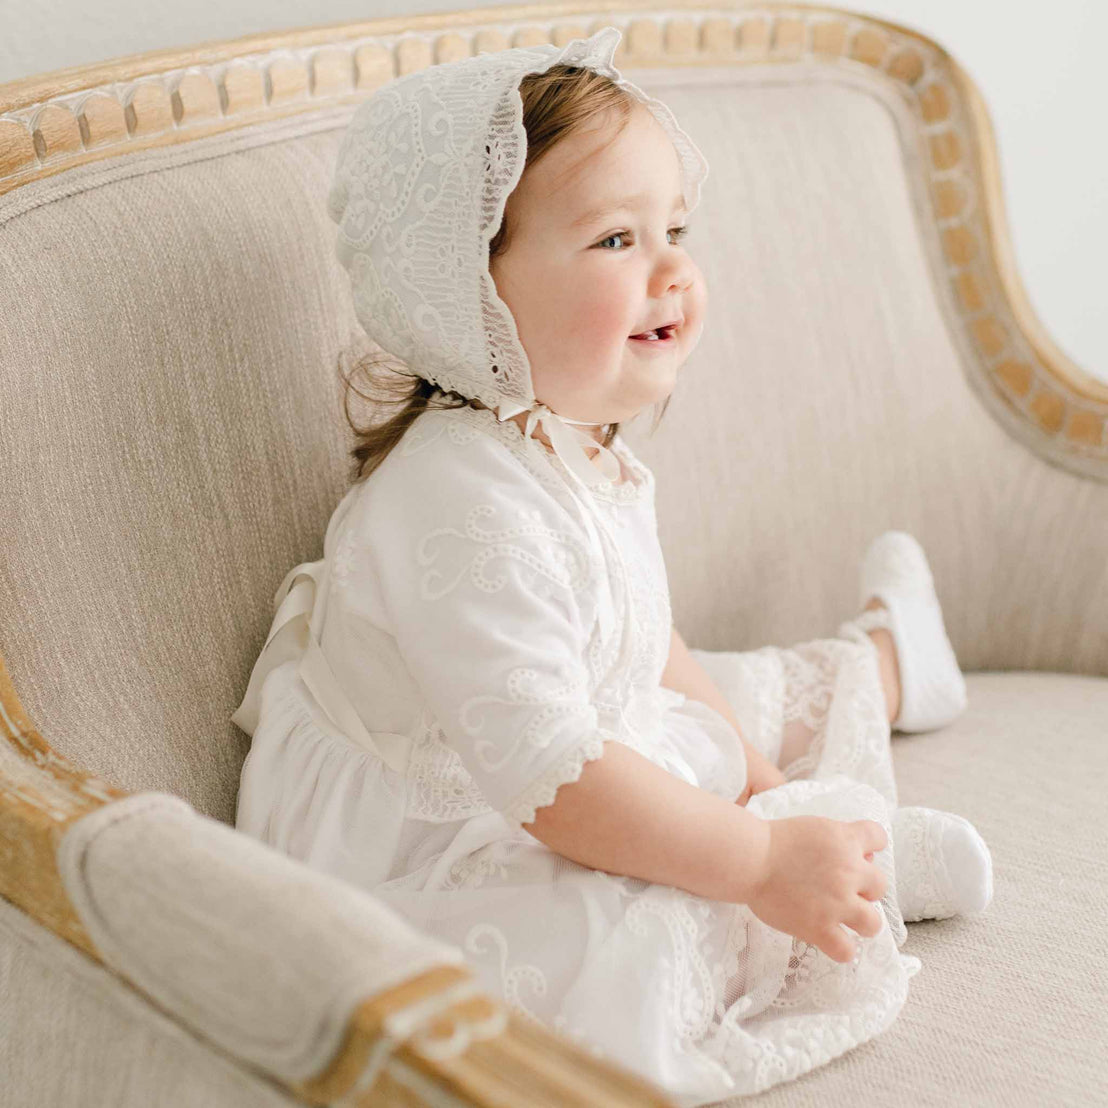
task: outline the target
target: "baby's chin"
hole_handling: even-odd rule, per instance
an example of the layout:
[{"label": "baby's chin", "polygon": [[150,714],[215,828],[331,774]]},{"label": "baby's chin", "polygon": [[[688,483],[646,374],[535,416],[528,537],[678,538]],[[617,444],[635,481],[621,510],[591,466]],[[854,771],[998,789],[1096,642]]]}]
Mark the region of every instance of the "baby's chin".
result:
[{"label": "baby's chin", "polygon": [[642,404],[653,404],[669,395],[674,389],[681,374],[685,358],[667,360],[659,359],[657,363],[643,365],[641,360],[627,365],[623,377],[627,387],[622,390],[625,399]]},{"label": "baby's chin", "polygon": [[556,373],[533,372],[532,377],[535,394],[561,416],[597,423],[627,422],[643,411],[664,401],[675,389],[684,359],[679,361],[661,356],[654,365],[649,358],[638,357],[629,352],[616,366],[614,371],[599,373],[595,365],[586,372],[571,371],[560,376]]},{"label": "baby's chin", "polygon": [[618,418],[614,418],[610,421],[626,424],[653,409],[658,405],[665,402],[673,393],[673,386],[666,388],[658,388],[647,391],[643,390],[638,390],[633,398],[628,400],[620,409],[624,414]]}]

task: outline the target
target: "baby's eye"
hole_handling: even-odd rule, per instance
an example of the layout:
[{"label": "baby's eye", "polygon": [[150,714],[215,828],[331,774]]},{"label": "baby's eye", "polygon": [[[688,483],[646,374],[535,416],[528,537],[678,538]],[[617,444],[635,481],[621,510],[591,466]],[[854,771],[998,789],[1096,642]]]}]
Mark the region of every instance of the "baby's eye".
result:
[{"label": "baby's eye", "polygon": [[[605,243],[617,238],[622,239],[632,239],[631,232],[615,232],[600,241],[596,245],[601,247]],[[676,242],[680,242],[687,234],[689,229],[688,225],[683,225],[670,228],[668,233],[677,235]]]},{"label": "baby's eye", "polygon": [[629,238],[629,232],[616,232],[606,237],[596,244],[598,246],[602,246],[606,243],[616,239]]}]

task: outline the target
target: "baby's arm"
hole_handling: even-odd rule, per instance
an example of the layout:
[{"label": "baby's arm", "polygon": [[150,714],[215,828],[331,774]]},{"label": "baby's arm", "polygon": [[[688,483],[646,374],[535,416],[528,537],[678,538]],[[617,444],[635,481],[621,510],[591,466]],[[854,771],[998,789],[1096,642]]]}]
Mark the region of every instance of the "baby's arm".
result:
[{"label": "baby's arm", "polygon": [[872,860],[873,852],[887,848],[888,838],[882,825],[871,820],[843,821],[810,816],[763,820],[746,809],[689,783],[659,767],[626,745],[614,740],[605,742],[603,756],[586,764],[579,780],[559,786],[553,804],[536,809],[536,821],[522,826],[550,848],[588,867],[673,886],[712,900],[745,904],[766,924],[816,945],[837,962],[849,962],[856,956],[856,943],[842,928],[843,923],[865,937],[879,933],[884,918],[871,902],[885,896],[887,880]]},{"label": "baby's arm", "polygon": [[739,736],[743,738],[741,727],[729,702],[715,683],[693,657],[674,625],[672,629],[669,657],[660,680],[662,685],[707,705],[719,713],[734,729]]},{"label": "baby's arm", "polygon": [[606,741],[601,757],[585,764],[579,780],[559,786],[552,804],[538,808],[534,822],[522,824],[527,831],[554,851],[592,868],[677,887],[709,899],[743,904],[764,879],[770,844],[770,825],[747,809],[681,779],[619,741]]},{"label": "baby's arm", "polygon": [[692,655],[675,626],[672,628],[670,653],[660,681],[662,685],[709,706],[721,715],[734,729],[742,741],[747,762],[747,785],[735,803],[745,806],[751,795],[785,783],[786,778],[781,770],[744,737],[739,723],[730,704],[720,689]]}]

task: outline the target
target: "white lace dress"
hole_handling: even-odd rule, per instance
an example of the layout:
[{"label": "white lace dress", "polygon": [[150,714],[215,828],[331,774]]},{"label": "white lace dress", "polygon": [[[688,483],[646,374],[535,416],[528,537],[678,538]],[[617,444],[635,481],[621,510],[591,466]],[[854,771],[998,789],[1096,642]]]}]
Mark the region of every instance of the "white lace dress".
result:
[{"label": "white lace dress", "polygon": [[[702,1105],[791,1079],[878,1035],[897,1017],[920,961],[899,951],[907,933],[896,905],[891,848],[875,856],[890,880],[881,933],[860,940],[856,961],[845,965],[757,919],[747,907],[585,867],[553,852],[521,827],[612,740],[622,742],[692,783],[733,801],[746,785],[745,755],[734,729],[710,707],[660,686],[672,634],[669,594],[654,512],[654,477],[620,438],[613,447],[632,478],[587,492],[571,488],[560,458],[531,454],[517,425],[470,407],[425,411],[369,480],[351,488],[332,516],[321,561],[298,568],[322,583],[310,606],[317,653],[309,666],[291,649],[260,678],[257,723],[242,772],[236,826],[290,855],[368,889],[424,931],[459,946],[485,986],[515,1008],[654,1081],[681,1105]],[[806,754],[784,768],[788,783],[751,798],[748,809],[767,819],[806,814],[882,822],[892,843],[890,816],[896,797],[876,650],[861,632],[857,641],[838,639],[739,653],[694,651],[729,698],[750,742],[776,760],[785,722],[803,718],[816,734]]]}]

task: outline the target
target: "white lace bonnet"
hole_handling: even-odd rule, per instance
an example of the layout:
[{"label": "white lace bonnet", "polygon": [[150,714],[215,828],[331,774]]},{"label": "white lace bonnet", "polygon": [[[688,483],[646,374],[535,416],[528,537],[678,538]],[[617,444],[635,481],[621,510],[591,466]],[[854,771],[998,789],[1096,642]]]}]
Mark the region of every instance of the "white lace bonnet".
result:
[{"label": "white lace bonnet", "polygon": [[[689,213],[697,206],[708,163],[665,105],[622,78],[611,63],[622,34],[611,25],[561,48],[547,44],[492,52],[429,67],[390,81],[357,108],[342,140],[327,203],[328,213],[339,226],[336,255],[350,273],[356,317],[372,341],[432,383],[483,403],[501,420],[529,411],[525,434],[529,444],[534,426],[540,423],[565,466],[588,485],[620,478],[619,460],[591,437],[566,425],[597,426],[557,415],[534,397],[530,366],[512,314],[498,293],[488,267],[488,245],[500,227],[506,201],[523,174],[528,146],[518,85],[524,76],[561,64],[590,68],[604,75],[646,105],[673,141],[682,165],[684,199]],[[600,471],[584,452],[584,445],[599,452]]]}]

